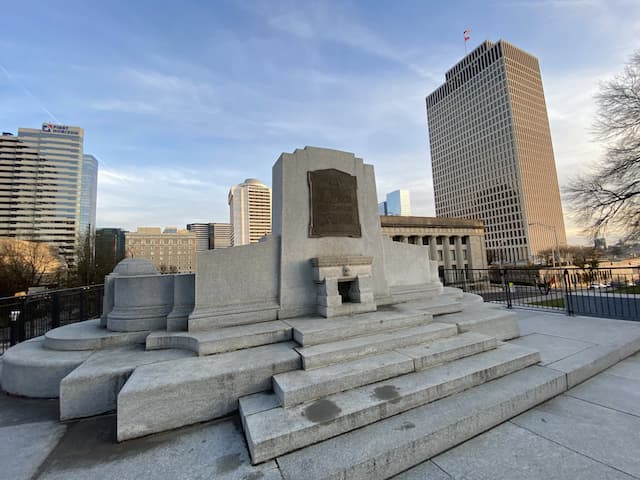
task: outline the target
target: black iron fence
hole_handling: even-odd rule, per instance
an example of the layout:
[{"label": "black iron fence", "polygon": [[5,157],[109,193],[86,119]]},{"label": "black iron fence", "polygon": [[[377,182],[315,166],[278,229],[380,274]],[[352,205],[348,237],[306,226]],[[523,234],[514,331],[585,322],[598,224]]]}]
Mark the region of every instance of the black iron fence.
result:
[{"label": "black iron fence", "polygon": [[482,296],[485,301],[503,303],[510,309],[514,306],[562,311],[570,315],[586,315],[640,321],[640,266],[584,269],[570,268],[506,268],[463,270],[445,270],[441,272],[443,285],[460,288],[466,292],[474,293]]},{"label": "black iron fence", "polygon": [[10,297],[0,298],[0,354],[4,353],[9,347],[26,340],[43,335],[49,330],[68,324],[98,317],[102,314],[103,285],[93,285],[84,287],[47,291],[20,297]]}]

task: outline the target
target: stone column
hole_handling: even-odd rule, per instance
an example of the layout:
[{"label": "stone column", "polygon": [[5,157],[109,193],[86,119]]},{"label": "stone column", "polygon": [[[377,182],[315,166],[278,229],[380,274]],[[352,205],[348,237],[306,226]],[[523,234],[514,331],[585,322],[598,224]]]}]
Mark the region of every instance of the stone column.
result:
[{"label": "stone column", "polygon": [[451,258],[450,251],[449,236],[442,236],[443,257],[445,270],[451,269]]},{"label": "stone column", "polygon": [[458,269],[464,270],[464,260],[462,244],[462,240],[461,236],[455,236],[455,242],[456,260],[456,264]]},{"label": "stone column", "polygon": [[432,235],[433,236],[429,236],[429,241],[428,239],[429,247],[429,256],[432,261],[438,262],[437,247],[437,241],[436,237]]}]

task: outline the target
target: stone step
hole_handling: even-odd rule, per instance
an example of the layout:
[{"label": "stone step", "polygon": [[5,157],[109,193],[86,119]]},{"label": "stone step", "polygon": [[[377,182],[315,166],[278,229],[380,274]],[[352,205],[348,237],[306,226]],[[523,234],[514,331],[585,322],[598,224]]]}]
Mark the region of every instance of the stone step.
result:
[{"label": "stone step", "polygon": [[298,370],[277,375],[273,377],[273,390],[279,401],[279,406],[288,408],[336,393],[401,375],[414,371],[414,359],[396,352],[390,351],[347,362],[337,364],[313,370]]},{"label": "stone step", "polygon": [[455,287],[443,287],[442,294],[443,295],[450,297],[454,299],[459,300],[463,298],[464,294],[463,290]]},{"label": "stone step", "polygon": [[317,345],[362,335],[426,324],[432,321],[432,315],[426,312],[404,312],[392,306],[386,306],[375,312],[331,318],[304,318],[286,321],[293,329],[293,339],[303,346]]},{"label": "stone step", "polygon": [[116,409],[118,393],[134,369],[141,365],[170,361],[181,358],[194,357],[195,353],[183,350],[168,350],[146,351],[144,345],[134,345],[100,350],[93,353],[85,362],[62,379],[60,383],[60,420],[68,420],[102,414]]},{"label": "stone step", "polygon": [[44,347],[51,350],[70,351],[95,350],[113,347],[137,344],[144,344],[149,331],[131,332],[118,332],[110,331],[103,327],[100,327],[100,319],[96,319],[74,323],[53,329],[45,333],[44,338]]},{"label": "stone step", "polygon": [[60,383],[64,377],[81,365],[94,352],[90,351],[57,351],[44,348],[44,337],[38,337],[13,346],[2,355],[1,387],[4,391],[10,394],[35,398],[59,398]]},{"label": "stone step", "polygon": [[494,349],[497,347],[497,341],[494,337],[473,333],[464,333],[451,337],[437,340],[431,343],[412,346],[397,350],[397,352],[411,357],[414,361],[414,366],[416,371],[420,371],[463,358]]},{"label": "stone step", "polygon": [[198,332],[154,332],[146,338],[146,350],[169,349],[185,349],[195,352],[200,356],[210,355],[275,343],[289,341],[292,337],[292,327],[281,321],[271,321],[258,323],[220,328]]},{"label": "stone step", "polygon": [[431,458],[565,391],[566,379],[563,373],[539,366],[533,366],[426,405],[416,408],[364,427],[279,457],[277,461],[284,480],[300,479],[300,472],[304,472],[304,477],[316,480],[342,479],[359,480],[376,480],[389,478]]},{"label": "stone step", "polygon": [[312,370],[293,371],[274,376],[273,389],[282,407],[287,408],[312,401],[326,396],[408,373],[425,369],[443,363],[472,355],[495,348],[497,342],[494,338],[472,333],[435,340],[430,343],[401,349]]},{"label": "stone step", "polygon": [[477,305],[484,304],[484,298],[479,295],[471,293],[464,293],[462,297],[462,301],[465,309],[470,308]]},{"label": "stone step", "polygon": [[356,359],[390,350],[435,340],[439,338],[447,337],[457,334],[457,326],[448,324],[432,323],[423,326],[413,327],[379,333],[374,335],[362,336],[334,342],[298,348],[297,350],[301,356],[304,370],[309,370]]},{"label": "stone step", "polygon": [[120,391],[117,400],[117,440],[121,441],[217,418],[235,411],[238,407],[238,397],[271,389],[272,375],[300,368],[300,358],[293,342],[285,342],[215,355],[182,359],[137,367]]},{"label": "stone step", "polygon": [[517,316],[513,311],[480,305],[466,307],[463,312],[444,315],[438,318],[438,322],[456,324],[461,332],[473,332],[493,336],[499,340],[506,340],[519,337],[520,333]]},{"label": "stone step", "polygon": [[427,312],[434,316],[460,312],[464,309],[464,305],[462,301],[462,295],[438,295],[438,296],[431,298],[413,301],[396,305],[397,309],[408,311],[414,311]]},{"label": "stone step", "polygon": [[395,415],[522,369],[539,362],[539,352],[505,343],[496,349],[458,360],[424,371],[406,374],[398,377],[329,396],[317,401],[286,409],[280,407],[260,412],[242,419],[247,428],[245,432],[253,463],[259,463]]}]

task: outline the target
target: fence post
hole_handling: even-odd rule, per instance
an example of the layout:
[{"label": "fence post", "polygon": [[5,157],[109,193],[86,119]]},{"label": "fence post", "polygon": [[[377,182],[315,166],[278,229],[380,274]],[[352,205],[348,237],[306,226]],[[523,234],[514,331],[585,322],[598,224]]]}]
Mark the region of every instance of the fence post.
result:
[{"label": "fence post", "polygon": [[25,340],[25,297],[20,297],[19,301],[19,305],[16,305],[17,309],[10,312],[10,345],[13,346]]},{"label": "fence post", "polygon": [[52,324],[52,328],[56,328],[60,326],[60,293],[56,291],[52,295],[51,314]]},{"label": "fence post", "polygon": [[84,321],[85,319],[85,304],[86,300],[85,295],[85,289],[86,288],[82,287],[80,293],[80,301],[79,312],[80,316],[79,321]]},{"label": "fence post", "polygon": [[504,291],[505,289],[506,294],[507,304],[507,308],[511,309],[512,305],[510,287],[508,280],[508,274],[507,269],[501,269],[501,275]]},{"label": "fence post", "polygon": [[571,280],[568,269],[565,269],[563,275],[564,297],[565,295],[567,315],[571,316],[574,315],[574,312],[572,304],[571,287]]}]

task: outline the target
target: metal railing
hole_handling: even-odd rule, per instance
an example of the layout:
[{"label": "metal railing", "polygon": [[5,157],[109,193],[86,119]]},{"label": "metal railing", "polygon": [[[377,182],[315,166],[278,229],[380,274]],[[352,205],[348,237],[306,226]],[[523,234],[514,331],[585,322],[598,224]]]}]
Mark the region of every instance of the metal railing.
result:
[{"label": "metal railing", "polygon": [[103,292],[104,288],[102,284],[82,287],[47,291],[21,297],[10,297],[0,298],[0,354],[4,353],[9,347],[21,342],[43,335],[51,329],[80,321],[99,317],[102,313]]},{"label": "metal railing", "polygon": [[506,268],[463,270],[441,270],[441,279],[444,285],[460,288],[464,291],[481,295],[485,301],[503,303],[509,308],[520,307],[562,311],[569,315],[584,315],[640,321],[640,267],[630,267],[591,268],[579,269],[574,267],[556,268],[543,267],[527,268]]}]

